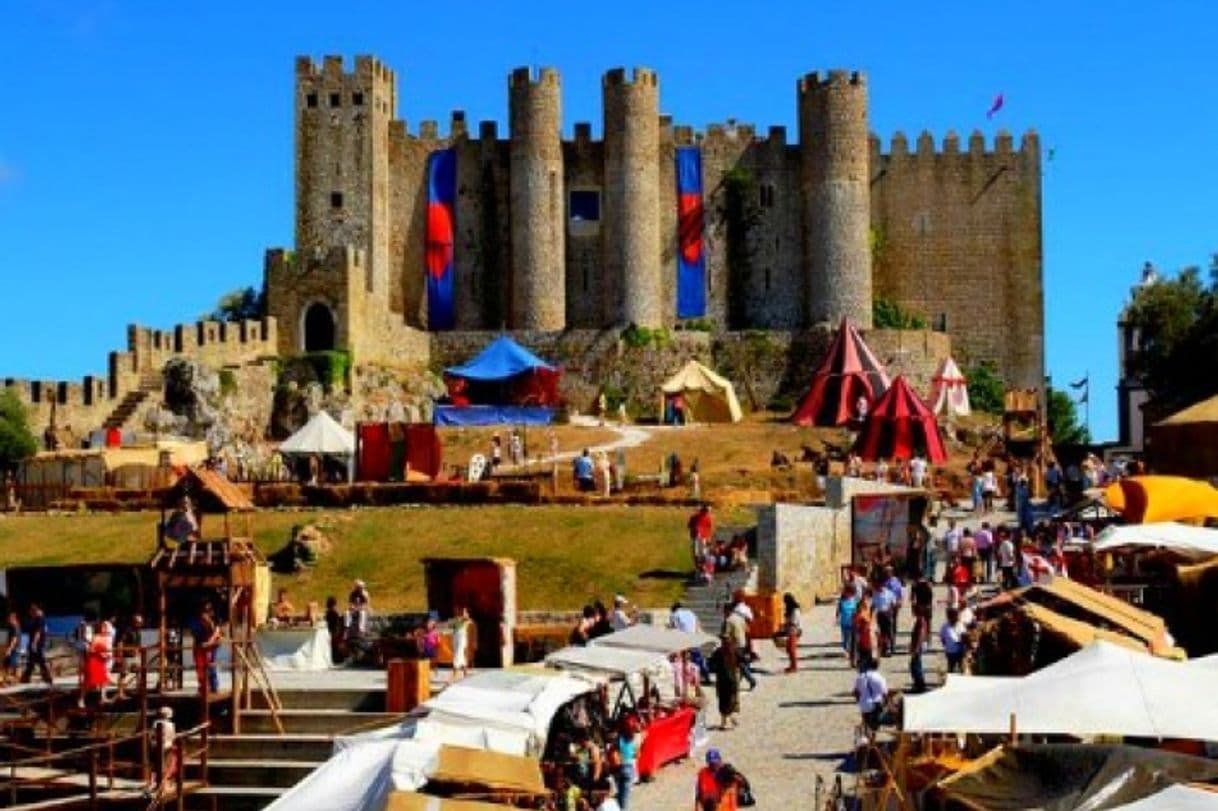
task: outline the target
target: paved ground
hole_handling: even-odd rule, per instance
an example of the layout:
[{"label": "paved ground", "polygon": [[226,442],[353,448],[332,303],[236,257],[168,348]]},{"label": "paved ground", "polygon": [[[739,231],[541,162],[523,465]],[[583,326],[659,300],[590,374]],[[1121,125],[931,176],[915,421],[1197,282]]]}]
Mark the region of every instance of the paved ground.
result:
[{"label": "paved ground", "polygon": [[[749,778],[762,808],[812,809],[814,788],[818,775],[830,786],[843,759],[852,748],[859,716],[851,693],[855,673],[841,653],[833,606],[818,606],[805,612],[805,635],[800,650],[800,672],[793,674],[782,673],[786,656],[767,640],[759,644],[762,659],[757,689],[742,693],[740,727],[726,731],[710,730],[710,745],[719,748],[725,758]],[[637,787],[630,806],[642,810],[683,808],[691,805],[695,777],[707,747],[700,747],[692,760],[664,768],[654,782]],[[883,660],[881,669],[892,689],[909,687],[907,647],[908,615],[906,611],[897,656]],[[944,660],[939,652],[924,657],[929,683],[939,684]],[[710,695],[710,722],[717,724],[712,687]],[[843,775],[847,786],[852,785],[852,775]]]}]

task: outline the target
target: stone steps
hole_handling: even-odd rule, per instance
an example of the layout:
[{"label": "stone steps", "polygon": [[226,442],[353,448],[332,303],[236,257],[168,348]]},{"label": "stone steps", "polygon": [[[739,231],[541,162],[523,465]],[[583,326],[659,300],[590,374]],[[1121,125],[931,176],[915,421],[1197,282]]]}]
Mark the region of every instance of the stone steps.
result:
[{"label": "stone steps", "polygon": [[187,795],[184,802],[185,808],[195,811],[212,811],[217,808],[226,811],[260,811],[278,798],[288,790],[284,787],[234,786],[209,785]]},{"label": "stone steps", "polygon": [[[345,710],[351,712],[383,712],[385,707],[385,695],[383,690],[372,690],[356,688],[339,688],[319,690],[311,689],[290,689],[279,688],[277,692],[283,707],[302,710],[314,709]],[[266,694],[261,691],[253,691],[250,696],[254,709],[268,709]]]},{"label": "stone steps", "polygon": [[304,778],[324,761],[268,759],[253,760],[239,759],[213,758],[209,756],[208,765],[208,780],[212,785],[228,787],[250,787],[289,788]]},{"label": "stone steps", "polygon": [[333,751],[333,736],[317,733],[313,734],[265,734],[213,735],[209,737],[209,757],[228,760],[257,760],[263,758],[301,761],[324,762]]},{"label": "stone steps", "polygon": [[[277,713],[286,734],[321,734],[336,735],[349,734],[394,724],[402,719],[402,715],[389,713],[353,713],[345,709],[284,709]],[[241,716],[241,730],[243,734],[272,734],[278,731],[272,713],[268,710],[245,710]]]}]

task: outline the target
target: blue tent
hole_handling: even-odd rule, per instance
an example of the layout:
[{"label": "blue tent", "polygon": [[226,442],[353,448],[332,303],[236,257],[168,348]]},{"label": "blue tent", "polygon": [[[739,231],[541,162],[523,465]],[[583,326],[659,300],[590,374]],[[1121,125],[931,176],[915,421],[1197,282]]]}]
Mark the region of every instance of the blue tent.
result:
[{"label": "blue tent", "polygon": [[557,372],[556,368],[542,360],[507,336],[499,336],[477,356],[466,364],[445,369],[444,375],[463,378],[471,381],[486,382],[507,380],[523,373],[537,371]]}]

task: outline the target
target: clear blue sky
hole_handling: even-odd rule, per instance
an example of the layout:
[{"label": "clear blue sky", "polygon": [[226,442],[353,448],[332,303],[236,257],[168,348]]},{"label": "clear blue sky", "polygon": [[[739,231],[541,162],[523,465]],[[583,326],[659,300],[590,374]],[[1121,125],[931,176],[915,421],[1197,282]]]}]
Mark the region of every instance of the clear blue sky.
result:
[{"label": "clear blue sky", "polygon": [[[943,133],[1035,128],[1055,155],[1043,178],[1049,370],[1058,384],[1092,373],[1092,426],[1101,439],[1115,435],[1115,317],[1145,258],[1168,270],[1204,262],[1217,247],[1218,131],[1218,7],[1210,3],[1110,2],[1082,12],[1061,3],[812,3],[474,3],[158,3],[121,0],[9,0],[0,19],[0,70],[6,90],[0,122],[0,276],[7,305],[0,337],[0,376],[72,377],[105,370],[105,351],[123,347],[128,321],[164,327],[199,316],[226,290],[260,282],[263,248],[291,245],[293,223],[292,136],[293,56],[376,53],[399,73],[399,115],[414,124],[462,108],[471,121],[506,118],[506,74],[516,64],[554,64],[563,74],[566,131],[577,120],[599,121],[599,75],[611,66],[642,64],[659,69],[663,110],[696,127],[728,118],[795,128],[794,80],[808,70],[842,66],[870,73],[871,125],[886,141],[894,131]],[[990,100],[1002,91],[1007,105],[992,123],[984,117]]]}]

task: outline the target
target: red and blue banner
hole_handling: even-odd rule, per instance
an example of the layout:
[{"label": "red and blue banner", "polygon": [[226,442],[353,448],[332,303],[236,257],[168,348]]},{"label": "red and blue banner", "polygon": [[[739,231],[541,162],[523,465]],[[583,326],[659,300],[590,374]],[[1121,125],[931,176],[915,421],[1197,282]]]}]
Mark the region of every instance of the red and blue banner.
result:
[{"label": "red and blue banner", "polygon": [[678,210],[677,318],[697,318],[706,314],[705,251],[704,244],[704,213],[701,156],[698,147],[681,147],[676,150],[676,166]]},{"label": "red and blue banner", "polygon": [[425,244],[425,256],[429,330],[452,330],[455,324],[454,266],[456,174],[456,154],[453,148],[431,152],[428,162],[428,199]]}]

